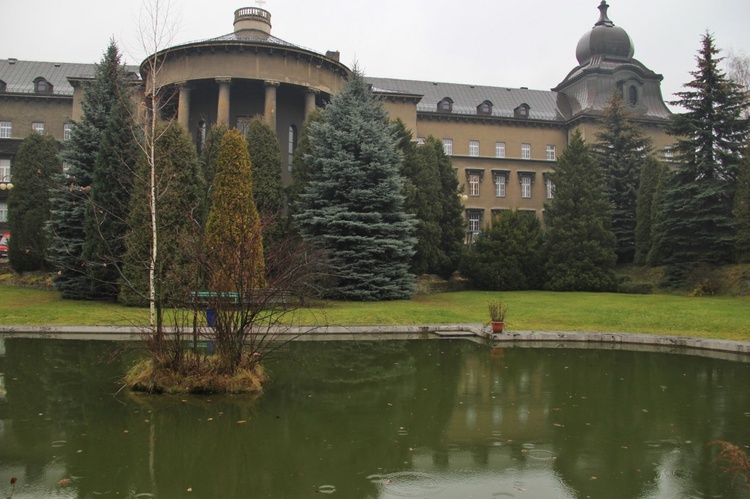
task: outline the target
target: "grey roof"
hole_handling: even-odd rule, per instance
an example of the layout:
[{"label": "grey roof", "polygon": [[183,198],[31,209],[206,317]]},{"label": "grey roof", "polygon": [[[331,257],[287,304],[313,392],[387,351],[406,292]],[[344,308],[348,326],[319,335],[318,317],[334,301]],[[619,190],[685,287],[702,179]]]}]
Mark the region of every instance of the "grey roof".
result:
[{"label": "grey roof", "polygon": [[[35,94],[34,80],[38,77],[42,77],[53,85],[53,95],[72,96],[74,91],[67,78],[94,78],[97,64],[43,62],[35,61],[27,61],[12,59],[0,59],[0,78],[6,85],[6,92],[13,93],[22,93]],[[137,68],[128,66],[129,70],[137,74]]]},{"label": "grey roof", "polygon": [[398,93],[419,95],[423,96],[417,106],[417,112],[437,112],[437,104],[448,96],[453,101],[452,114],[465,115],[477,115],[477,107],[485,101],[492,103],[492,116],[514,118],[514,110],[524,103],[529,106],[529,119],[548,121],[564,121],[563,116],[557,106],[557,92],[519,88],[497,87],[463,84],[367,77],[367,82],[372,85],[373,90],[380,93]]},{"label": "grey roof", "polygon": [[252,29],[247,29],[237,32],[233,32],[217,37],[189,42],[172,47],[168,50],[172,50],[198,44],[221,42],[238,42],[257,43],[269,45],[273,45],[302,50],[320,55],[319,53],[310,49],[297,45],[291,43],[269,34],[260,30]]}]

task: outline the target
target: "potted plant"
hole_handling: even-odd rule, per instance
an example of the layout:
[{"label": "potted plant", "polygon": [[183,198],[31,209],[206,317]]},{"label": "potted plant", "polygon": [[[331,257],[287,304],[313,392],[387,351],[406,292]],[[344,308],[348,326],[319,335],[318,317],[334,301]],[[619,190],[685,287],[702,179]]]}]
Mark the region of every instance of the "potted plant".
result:
[{"label": "potted plant", "polygon": [[493,333],[503,333],[505,315],[507,312],[507,305],[500,299],[488,302],[488,306]]}]

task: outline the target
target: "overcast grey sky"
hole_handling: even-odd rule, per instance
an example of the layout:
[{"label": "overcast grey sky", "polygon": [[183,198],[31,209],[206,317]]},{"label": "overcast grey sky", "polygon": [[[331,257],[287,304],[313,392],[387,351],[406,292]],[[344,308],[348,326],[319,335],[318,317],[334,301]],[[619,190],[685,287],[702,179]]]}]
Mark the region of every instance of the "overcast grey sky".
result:
[{"label": "overcast grey sky", "polygon": [[[341,62],[351,67],[355,60],[368,76],[540,89],[554,88],[577,63],[575,56],[577,41],[597,22],[599,0],[369,0],[266,0],[261,6],[271,12],[274,36],[324,54],[326,50],[340,50]],[[142,0],[0,0],[0,57],[59,62],[98,63],[111,37],[115,37],[129,64],[139,64],[147,54],[140,47],[138,31]],[[666,101],[689,80],[702,34],[707,30],[714,34],[718,48],[750,54],[750,0],[608,0],[610,20],[627,31],[635,45],[635,58],[664,77],[662,91]],[[236,8],[259,5],[255,0],[171,0],[172,7],[178,14],[173,20],[178,29],[170,45],[215,37],[232,32],[233,13]]]}]

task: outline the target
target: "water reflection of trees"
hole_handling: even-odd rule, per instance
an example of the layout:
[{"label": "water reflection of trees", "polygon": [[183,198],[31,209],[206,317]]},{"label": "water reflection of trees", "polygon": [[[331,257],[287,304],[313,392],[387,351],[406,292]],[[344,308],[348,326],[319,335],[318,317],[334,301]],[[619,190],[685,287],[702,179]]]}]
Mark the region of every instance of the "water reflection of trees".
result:
[{"label": "water reflection of trees", "polygon": [[[507,477],[528,470],[548,481],[560,481],[562,495],[601,497],[728,495],[728,481],[711,462],[713,455],[705,444],[718,439],[750,444],[750,393],[746,388],[750,364],[676,355],[588,350],[506,348],[500,351],[465,341],[302,342],[291,345],[285,359],[270,366],[273,381],[258,401],[245,396],[185,397],[114,394],[129,359],[107,363],[113,343],[44,341],[15,339],[5,341],[6,355],[0,358],[7,394],[0,406],[0,471],[24,466],[23,483],[51,491],[60,478],[70,478],[80,498],[111,491],[124,495],[146,492],[174,498],[192,487],[195,497],[307,497],[323,484],[334,484],[340,497],[365,498],[379,495],[368,476],[415,469],[449,476],[475,469],[493,477],[493,483],[518,483]],[[534,451],[546,459],[533,459]]]}]

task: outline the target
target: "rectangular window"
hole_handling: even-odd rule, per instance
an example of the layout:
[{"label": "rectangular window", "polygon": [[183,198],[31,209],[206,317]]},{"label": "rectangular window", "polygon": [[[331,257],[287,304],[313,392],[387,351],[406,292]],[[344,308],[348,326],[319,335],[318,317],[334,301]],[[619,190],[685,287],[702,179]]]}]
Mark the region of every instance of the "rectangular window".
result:
[{"label": "rectangular window", "polygon": [[474,233],[478,233],[480,229],[480,212],[468,212],[468,231]]},{"label": "rectangular window", "polygon": [[503,142],[496,142],[496,145],[495,154],[497,158],[505,158],[506,154],[505,153],[505,143]]},{"label": "rectangular window", "polygon": [[11,159],[0,159],[0,183],[6,183],[11,182]]},{"label": "rectangular window", "polygon": [[495,193],[496,197],[503,198],[506,196],[506,177],[503,175],[495,175]]},{"label": "rectangular window", "polygon": [[40,134],[44,134],[44,123],[42,122],[33,122],[32,125],[32,130]]},{"label": "rectangular window", "polygon": [[249,117],[237,117],[236,125],[236,129],[244,136],[246,136],[249,129],[251,118]]},{"label": "rectangular window", "polygon": [[480,179],[478,174],[471,174],[468,176],[469,184],[469,195],[475,197],[479,196],[479,191]]},{"label": "rectangular window", "polygon": [[7,223],[8,221],[8,212],[7,203],[4,202],[0,202],[0,223]]},{"label": "rectangular window", "polygon": [[469,143],[469,155],[474,157],[479,156],[479,141],[471,140]]},{"label": "rectangular window", "polygon": [[0,121],[0,138],[12,138],[12,122],[6,121]]},{"label": "rectangular window", "polygon": [[545,180],[546,194],[546,198],[549,199],[553,199],[554,195],[554,185],[550,179],[549,178]]},{"label": "rectangular window", "polygon": [[64,124],[63,135],[63,141],[67,141],[70,140],[71,136],[72,129],[72,125],[68,123],[69,124]]},{"label": "rectangular window", "polygon": [[556,160],[556,150],[554,145],[547,145],[546,148],[546,159],[550,161],[552,161]]},{"label": "rectangular window", "polygon": [[447,155],[452,155],[452,139],[443,139],[444,153]]},{"label": "rectangular window", "polygon": [[425,138],[423,137],[417,137],[416,141],[417,145],[423,145],[425,142]]},{"label": "rectangular window", "polygon": [[531,185],[532,187],[531,177],[527,176],[521,176],[521,198],[531,198]]},{"label": "rectangular window", "polygon": [[667,162],[672,162],[674,157],[673,152],[672,146],[668,146],[664,148],[664,160]]},{"label": "rectangular window", "polygon": [[527,160],[531,158],[531,148],[530,144],[521,144],[521,159],[523,159]]}]

